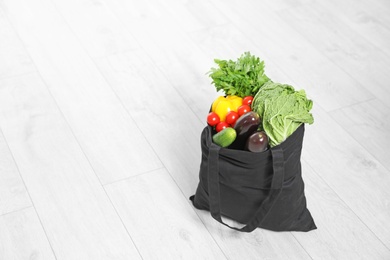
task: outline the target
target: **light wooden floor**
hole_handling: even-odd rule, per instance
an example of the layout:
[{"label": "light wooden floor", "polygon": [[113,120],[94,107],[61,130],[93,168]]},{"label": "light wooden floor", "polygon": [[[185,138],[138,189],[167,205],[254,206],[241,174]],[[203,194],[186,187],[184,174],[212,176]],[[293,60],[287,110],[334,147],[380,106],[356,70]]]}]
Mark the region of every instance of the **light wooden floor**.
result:
[{"label": "light wooden floor", "polygon": [[[299,0],[295,1],[217,0],[192,1],[168,0],[132,1],[128,0],[0,0],[0,259],[81,259],[390,259],[390,3],[386,0]],[[308,207],[319,229],[308,233],[289,232],[279,233],[259,229],[247,235],[229,230],[212,219],[208,212],[194,209],[188,198],[197,189],[200,158],[200,136],[210,104],[218,94],[205,73],[214,65],[213,58],[235,59],[246,50],[265,60],[267,74],[275,81],[292,84],[298,89],[303,88],[314,101],[314,124],[306,128],[302,161]]]}]

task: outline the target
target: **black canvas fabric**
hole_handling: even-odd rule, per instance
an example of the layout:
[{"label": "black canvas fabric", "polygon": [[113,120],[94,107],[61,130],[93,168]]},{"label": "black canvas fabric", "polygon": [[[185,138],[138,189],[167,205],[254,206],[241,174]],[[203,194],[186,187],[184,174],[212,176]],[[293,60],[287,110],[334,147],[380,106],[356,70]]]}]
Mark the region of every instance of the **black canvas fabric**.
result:
[{"label": "black canvas fabric", "polygon": [[[306,198],[304,192],[304,184],[301,174],[301,164],[300,160],[304,133],[303,123],[290,137],[281,144],[261,153],[256,153],[220,147],[212,142],[213,129],[207,125],[201,133],[201,142],[202,156],[199,175],[200,180],[195,195],[190,198],[197,209],[209,210],[214,219],[231,228],[245,232],[250,232],[258,227],[275,231],[309,231],[317,228],[306,205]],[[242,228],[231,227],[223,222],[222,215],[246,225]]]}]

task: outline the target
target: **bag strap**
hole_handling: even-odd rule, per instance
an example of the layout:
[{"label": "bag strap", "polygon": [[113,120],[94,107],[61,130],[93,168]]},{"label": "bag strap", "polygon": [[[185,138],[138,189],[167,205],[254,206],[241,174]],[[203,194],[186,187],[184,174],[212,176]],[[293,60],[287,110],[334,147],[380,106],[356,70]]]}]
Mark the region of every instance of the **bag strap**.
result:
[{"label": "bag strap", "polygon": [[209,148],[209,157],[208,180],[209,202],[210,212],[213,218],[222,224],[232,229],[244,232],[251,232],[259,226],[269,213],[282,191],[284,176],[284,157],[282,149],[279,147],[275,147],[271,149],[273,161],[273,174],[270,192],[266,199],[261,204],[252,218],[245,226],[241,228],[233,227],[223,222],[221,217],[220,200],[219,166],[219,151],[221,147],[212,143]]}]

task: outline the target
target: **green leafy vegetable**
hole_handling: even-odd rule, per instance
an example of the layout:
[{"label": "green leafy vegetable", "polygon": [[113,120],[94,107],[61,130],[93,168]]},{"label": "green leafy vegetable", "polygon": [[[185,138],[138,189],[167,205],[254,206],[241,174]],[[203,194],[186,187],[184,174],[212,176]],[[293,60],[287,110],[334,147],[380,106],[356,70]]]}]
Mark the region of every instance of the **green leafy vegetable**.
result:
[{"label": "green leafy vegetable", "polygon": [[281,143],[285,140],[303,123],[307,123],[311,124],[315,121],[310,111],[314,103],[311,100],[307,99],[306,94],[304,90],[297,91],[296,92],[292,86],[278,83],[268,82],[257,93],[253,101],[252,110],[259,114],[263,121],[263,128],[270,140],[270,146],[272,147]]},{"label": "green leafy vegetable", "polygon": [[242,97],[255,95],[264,83],[270,80],[264,73],[264,61],[261,61],[260,58],[251,55],[250,52],[246,52],[236,61],[215,59],[214,61],[218,66],[218,68],[211,68],[209,75],[212,79],[217,91],[223,90],[226,95],[236,95]]},{"label": "green leafy vegetable", "polygon": [[264,113],[265,103],[266,100],[271,99],[278,96],[283,95],[291,94],[295,92],[295,90],[292,86],[285,84],[276,83],[269,81],[262,86],[262,90],[257,92],[257,93],[254,98],[252,104],[252,110],[254,110],[262,117]]}]

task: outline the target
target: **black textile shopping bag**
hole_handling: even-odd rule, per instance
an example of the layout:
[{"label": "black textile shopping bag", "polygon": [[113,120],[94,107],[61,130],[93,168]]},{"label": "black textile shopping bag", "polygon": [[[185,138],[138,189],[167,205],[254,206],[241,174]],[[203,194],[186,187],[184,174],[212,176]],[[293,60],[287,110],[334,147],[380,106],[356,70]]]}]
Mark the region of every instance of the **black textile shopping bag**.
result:
[{"label": "black textile shopping bag", "polygon": [[[214,219],[231,228],[245,232],[250,232],[258,227],[275,231],[309,231],[317,228],[306,204],[306,198],[304,192],[304,184],[301,174],[301,164],[300,160],[304,133],[303,123],[294,133],[281,144],[261,153],[254,153],[235,149],[222,148],[212,142],[213,129],[207,125],[202,132],[201,140],[202,157],[199,176],[200,180],[195,195],[190,197],[195,207],[199,209],[209,210]],[[223,222],[221,215],[247,225],[242,228],[231,227]]]}]

